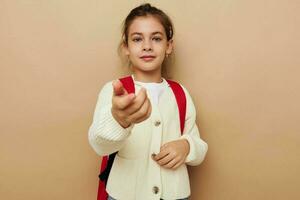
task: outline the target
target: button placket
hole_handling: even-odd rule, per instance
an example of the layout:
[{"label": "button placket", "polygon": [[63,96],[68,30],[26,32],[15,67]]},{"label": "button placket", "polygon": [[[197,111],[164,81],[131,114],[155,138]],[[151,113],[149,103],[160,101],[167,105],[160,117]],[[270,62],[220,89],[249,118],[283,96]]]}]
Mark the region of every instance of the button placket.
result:
[{"label": "button placket", "polygon": [[157,154],[160,152],[160,148],[162,135],[162,119],[157,105],[153,103],[152,112],[152,117],[151,121],[152,127],[152,139],[150,149],[151,162],[148,163],[152,166],[149,169],[149,173],[152,174],[151,177],[151,182],[148,189],[153,194],[153,198],[155,199],[160,196],[161,190],[161,174],[160,167],[156,162],[156,161],[152,159],[153,154]]}]

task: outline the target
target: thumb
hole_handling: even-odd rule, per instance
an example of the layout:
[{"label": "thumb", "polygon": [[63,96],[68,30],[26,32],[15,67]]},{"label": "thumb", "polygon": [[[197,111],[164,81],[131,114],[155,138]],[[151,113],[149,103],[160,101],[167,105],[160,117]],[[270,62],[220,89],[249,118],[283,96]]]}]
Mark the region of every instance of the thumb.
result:
[{"label": "thumb", "polygon": [[118,96],[126,94],[128,94],[123,85],[119,80],[115,80],[115,82],[114,80],[112,84],[113,86],[113,90],[114,96]]}]

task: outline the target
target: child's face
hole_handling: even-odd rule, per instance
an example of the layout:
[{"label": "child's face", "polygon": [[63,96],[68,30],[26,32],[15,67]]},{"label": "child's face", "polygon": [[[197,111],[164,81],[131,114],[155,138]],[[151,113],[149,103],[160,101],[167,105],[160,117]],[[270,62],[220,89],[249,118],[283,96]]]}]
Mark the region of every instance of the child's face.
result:
[{"label": "child's face", "polygon": [[[125,45],[125,53],[129,58],[132,64],[133,70],[137,70],[142,73],[148,73],[158,71],[161,73],[161,66],[164,60],[166,54],[171,54],[173,46],[172,41],[173,40],[167,41],[167,37],[163,26],[156,17],[148,16],[146,17],[137,17],[132,23],[129,28],[128,33],[128,46]],[[142,58],[145,56],[152,56],[152,58]]]}]

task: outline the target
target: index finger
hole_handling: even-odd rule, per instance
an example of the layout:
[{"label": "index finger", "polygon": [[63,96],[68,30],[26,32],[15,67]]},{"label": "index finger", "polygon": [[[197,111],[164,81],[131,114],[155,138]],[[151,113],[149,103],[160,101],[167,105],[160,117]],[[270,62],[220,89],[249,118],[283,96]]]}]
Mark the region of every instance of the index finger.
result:
[{"label": "index finger", "polygon": [[165,150],[160,151],[157,155],[153,156],[152,156],[154,160],[158,161],[159,160],[163,158],[169,154],[169,152]]},{"label": "index finger", "polygon": [[126,94],[128,94],[121,81],[120,80],[116,80],[112,82],[113,90],[113,92],[114,96],[118,96]]}]

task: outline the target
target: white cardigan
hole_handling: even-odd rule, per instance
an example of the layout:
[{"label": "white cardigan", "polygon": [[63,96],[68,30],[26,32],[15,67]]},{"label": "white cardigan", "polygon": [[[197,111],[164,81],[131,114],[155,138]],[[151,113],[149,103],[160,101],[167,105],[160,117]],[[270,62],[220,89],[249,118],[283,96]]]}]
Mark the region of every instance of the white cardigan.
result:
[{"label": "white cardigan", "polygon": [[[114,119],[111,113],[113,88],[112,87],[112,81],[105,84],[99,94],[94,114],[93,121],[89,129],[88,138],[90,144],[97,154],[101,156],[110,154],[117,151],[119,151],[115,158],[109,177],[106,188],[110,196],[118,200],[158,200],[161,198],[165,200],[171,200],[183,198],[190,196],[190,186],[188,173],[186,165],[198,165],[204,160],[208,147],[207,143],[200,138],[198,128],[195,122],[196,118],[196,111],[191,97],[186,88],[182,86],[186,94],[187,104],[184,133],[181,135],[180,128],[179,113],[178,108],[174,94],[167,81],[163,78],[163,83],[165,88],[160,97],[158,104],[153,103],[151,99],[152,113],[148,119],[140,123],[132,125],[125,129]],[[186,138],[190,145],[190,151],[186,159],[185,163],[175,170],[160,167],[151,157],[152,153],[159,154],[161,145],[170,141],[181,139]],[[135,81],[135,93],[137,94],[141,87],[139,83]]]}]

